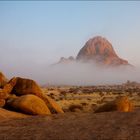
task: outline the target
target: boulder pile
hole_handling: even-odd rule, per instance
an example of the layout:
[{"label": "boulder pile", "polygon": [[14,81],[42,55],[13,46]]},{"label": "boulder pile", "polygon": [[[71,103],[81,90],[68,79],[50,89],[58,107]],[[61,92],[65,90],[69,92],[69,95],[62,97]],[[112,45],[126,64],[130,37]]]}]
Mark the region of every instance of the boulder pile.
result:
[{"label": "boulder pile", "polygon": [[64,113],[60,106],[52,99],[43,93],[43,92],[39,86],[36,82],[30,79],[28,79],[17,77],[12,78],[11,80],[7,82],[5,79],[2,80],[6,82],[2,82],[1,78],[1,74],[0,76],[0,84],[2,85],[0,88],[0,106],[9,110],[14,110],[14,111],[32,115],[49,115],[53,113]]}]

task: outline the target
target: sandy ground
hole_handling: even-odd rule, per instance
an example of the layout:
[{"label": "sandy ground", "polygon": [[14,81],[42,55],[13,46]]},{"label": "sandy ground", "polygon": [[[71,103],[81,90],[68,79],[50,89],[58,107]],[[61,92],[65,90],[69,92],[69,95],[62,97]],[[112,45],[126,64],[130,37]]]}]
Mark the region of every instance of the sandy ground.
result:
[{"label": "sandy ground", "polygon": [[28,118],[24,118],[0,121],[0,139],[3,140],[57,140],[139,140],[140,136],[140,110],[136,110],[136,111],[128,113],[115,112],[97,113],[98,114],[92,113],[68,113],[56,115],[48,116],[36,116]]}]

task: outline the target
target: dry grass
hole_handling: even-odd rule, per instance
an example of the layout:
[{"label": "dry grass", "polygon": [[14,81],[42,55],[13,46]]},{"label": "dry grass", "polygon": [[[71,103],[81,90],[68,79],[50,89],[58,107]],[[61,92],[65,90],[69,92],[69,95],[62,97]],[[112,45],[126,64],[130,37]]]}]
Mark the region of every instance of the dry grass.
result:
[{"label": "dry grass", "polygon": [[63,86],[61,87],[54,87],[44,88],[41,90],[45,91],[43,92],[55,100],[62,108],[65,112],[69,112],[72,110],[68,109],[72,106],[82,106],[82,111],[86,112],[91,111],[93,111],[104,104],[110,102],[114,100],[119,96],[121,95],[125,95],[130,98],[129,99],[133,101],[134,106],[139,107],[140,107],[140,97],[137,92],[133,93],[129,93],[129,90],[126,92],[125,93],[122,88],[122,91],[119,88],[119,92],[114,90],[114,93],[112,89],[108,91],[107,91],[103,89],[96,90],[94,91],[92,87],[85,87],[67,86]]}]

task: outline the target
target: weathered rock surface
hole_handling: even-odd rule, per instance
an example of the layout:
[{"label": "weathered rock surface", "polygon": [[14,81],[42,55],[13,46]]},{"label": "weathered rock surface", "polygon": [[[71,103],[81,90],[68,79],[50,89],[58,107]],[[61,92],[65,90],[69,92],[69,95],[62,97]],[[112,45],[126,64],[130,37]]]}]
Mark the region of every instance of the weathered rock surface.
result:
[{"label": "weathered rock surface", "polygon": [[0,109],[2,106],[3,108],[6,102],[4,99],[0,99]]},{"label": "weathered rock surface", "polygon": [[39,86],[34,80],[28,79],[17,77],[17,79],[16,77],[17,81],[14,87],[12,92],[19,96],[21,95],[32,94],[40,97],[41,95],[42,97],[42,92]]},{"label": "weathered rock surface", "polygon": [[5,88],[2,89],[5,94],[9,95],[12,91],[17,82],[17,78],[15,77],[14,77],[3,87]]},{"label": "weathered rock surface", "polygon": [[3,89],[0,89],[0,99],[7,99],[11,92],[16,83],[16,78],[12,78],[6,85],[4,85]]},{"label": "weathered rock surface", "polygon": [[2,88],[8,81],[8,80],[2,72],[0,72],[0,88]]},{"label": "weathered rock surface", "polygon": [[34,95],[29,94],[27,95],[23,95],[19,97],[8,99],[7,103],[8,105],[9,106],[16,110],[17,111],[21,111],[21,112],[33,115],[47,115],[51,114],[50,111],[44,101],[40,98]]},{"label": "weathered rock surface", "polygon": [[43,95],[42,98],[45,102],[47,106],[48,106],[52,113],[64,113],[64,112],[60,106],[52,99],[46,95]]},{"label": "weathered rock surface", "polygon": [[133,109],[133,103],[125,96],[121,97],[119,97],[113,101],[107,102],[107,103],[103,105],[98,108],[97,109],[95,112],[95,113],[104,112],[114,111],[127,112],[131,112]]}]

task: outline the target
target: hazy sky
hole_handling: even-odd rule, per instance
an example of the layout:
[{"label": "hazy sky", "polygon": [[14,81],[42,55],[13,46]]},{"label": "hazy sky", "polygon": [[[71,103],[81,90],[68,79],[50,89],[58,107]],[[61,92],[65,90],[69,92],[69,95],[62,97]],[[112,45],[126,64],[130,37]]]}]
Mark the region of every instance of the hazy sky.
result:
[{"label": "hazy sky", "polygon": [[0,69],[10,76],[16,74],[27,73],[24,75],[28,76],[28,72],[32,74],[31,68],[35,71],[41,72],[41,66],[45,66],[49,63],[53,63],[57,61],[62,56],[67,57],[72,55],[75,57],[78,52],[88,39],[97,35],[100,35],[105,37],[111,42],[119,56],[123,58],[128,60],[132,65],[140,66],[140,9],[140,2],[138,1],[133,2],[131,1],[122,2],[118,1],[115,2],[111,1],[99,1],[101,2],[93,1],[51,1],[41,1],[43,2],[35,1],[23,1],[19,2],[15,1],[0,1]]}]

